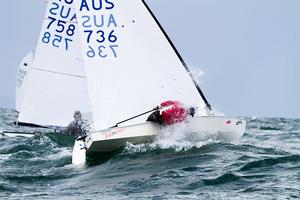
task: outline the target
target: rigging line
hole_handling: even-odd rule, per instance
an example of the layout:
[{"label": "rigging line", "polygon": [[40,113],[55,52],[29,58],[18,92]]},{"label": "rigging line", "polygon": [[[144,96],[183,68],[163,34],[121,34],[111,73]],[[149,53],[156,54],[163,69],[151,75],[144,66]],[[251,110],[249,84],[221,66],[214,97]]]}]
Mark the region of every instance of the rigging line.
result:
[{"label": "rigging line", "polygon": [[65,73],[53,71],[43,69],[35,68],[32,67],[31,69],[39,71],[47,72],[55,74],[63,75],[68,76],[80,78],[87,78],[84,76],[76,75]]},{"label": "rigging line", "polygon": [[185,62],[179,52],[176,48],[174,44],[171,40],[170,38],[158,20],[155,16],[154,14],[148,5],[145,0],[142,0],[143,3],[146,8],[151,15],[153,19],[154,19],[156,23],[164,35],[175,52],[177,56],[182,63],[185,69],[191,78],[195,86],[199,93],[206,105],[209,109],[210,110],[211,110],[211,106],[205,96],[200,87],[197,83],[193,76],[192,75],[190,70],[187,66]]},{"label": "rigging line", "polygon": [[155,108],[151,110],[145,112],[129,118],[124,120],[117,123],[116,124],[116,125],[112,127],[110,128],[118,127],[118,125],[126,122],[139,117],[147,114],[151,112],[152,112],[156,111],[160,109],[158,106],[157,108]]}]

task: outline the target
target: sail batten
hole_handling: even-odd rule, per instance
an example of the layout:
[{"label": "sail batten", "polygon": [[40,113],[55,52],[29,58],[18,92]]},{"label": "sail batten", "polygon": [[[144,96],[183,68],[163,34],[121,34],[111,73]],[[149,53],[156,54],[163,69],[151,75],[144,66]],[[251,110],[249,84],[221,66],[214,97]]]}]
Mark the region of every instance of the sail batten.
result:
[{"label": "sail batten", "polygon": [[34,70],[46,72],[54,74],[62,75],[66,76],[70,76],[80,78],[84,78],[85,80],[86,76],[73,74],[65,73],[56,71],[52,71],[38,68],[33,67],[30,69]]}]

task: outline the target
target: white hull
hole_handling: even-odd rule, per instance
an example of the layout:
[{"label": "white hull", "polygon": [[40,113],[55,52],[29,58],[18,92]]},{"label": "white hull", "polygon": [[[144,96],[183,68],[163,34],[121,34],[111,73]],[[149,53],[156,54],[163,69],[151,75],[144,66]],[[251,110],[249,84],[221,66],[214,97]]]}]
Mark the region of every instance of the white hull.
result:
[{"label": "white hull", "polygon": [[85,145],[89,152],[110,152],[115,150],[123,146],[128,142],[135,144],[150,142],[154,137],[160,133],[161,128],[159,124],[154,123],[146,123],[137,125],[110,129],[102,131],[96,132],[92,132],[86,139]]},{"label": "white hull", "polygon": [[23,133],[8,131],[0,131],[0,136],[5,137],[25,137],[29,138],[34,137],[35,134],[33,133]]},{"label": "white hull", "polygon": [[[131,126],[113,128],[101,131],[96,131],[89,134],[84,140],[80,139],[76,140],[73,150],[72,163],[75,165],[81,165],[85,163],[86,155],[91,154],[98,153],[111,152],[126,145],[127,142],[135,144],[150,142],[154,137],[159,135],[162,129],[160,125],[150,122]],[[185,123],[187,132],[199,134],[206,139],[211,138],[228,142],[237,140],[243,136],[246,126],[246,121],[241,119],[212,116],[206,116],[204,117],[196,117],[187,119]]]},{"label": "white hull", "polygon": [[[103,131],[93,132],[86,138],[85,142],[85,146],[87,150],[87,153],[96,152],[108,152],[113,151],[123,146],[128,142],[135,144],[141,143],[145,143],[150,141],[161,132],[161,126],[155,123],[149,122],[147,123],[131,126],[116,128],[109,129]],[[206,138],[213,138],[224,141],[228,142],[238,140],[244,134],[246,123],[246,121],[240,119],[236,119],[223,117],[208,116],[206,117],[197,117],[188,119],[185,123],[186,128],[187,132],[199,133]]]}]

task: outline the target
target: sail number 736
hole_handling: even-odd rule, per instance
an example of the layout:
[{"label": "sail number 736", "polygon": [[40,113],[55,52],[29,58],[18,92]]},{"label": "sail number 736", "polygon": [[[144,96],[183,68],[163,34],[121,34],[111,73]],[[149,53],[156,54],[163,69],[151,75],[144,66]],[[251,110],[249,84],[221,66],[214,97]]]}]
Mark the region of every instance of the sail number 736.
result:
[{"label": "sail number 736", "polygon": [[[119,46],[116,43],[118,38],[117,37],[114,33],[116,31],[112,30],[107,33],[105,31],[101,30],[96,31],[92,30],[83,30],[86,35],[86,43],[88,44],[87,49],[86,55],[90,58],[95,58],[93,57],[97,56],[101,58],[111,57],[112,56],[116,58],[117,56],[117,52],[116,48]],[[95,44],[99,44],[96,46],[98,47],[94,47],[90,45],[91,43]],[[98,46],[100,43],[102,45]]]},{"label": "sail number 736", "polygon": [[90,30],[84,30],[84,33],[87,33],[87,43],[90,43],[91,39],[91,37],[97,37],[95,38],[98,43],[102,43],[106,41],[107,40],[112,43],[115,43],[117,41],[117,37],[118,36],[114,35],[114,30],[110,31],[110,33],[106,36],[105,37],[105,32],[101,30],[96,31]]},{"label": "sail number 736", "polygon": [[117,45],[109,45],[108,48],[106,46],[102,45],[101,45],[95,50],[93,47],[89,46],[88,45],[89,50],[87,52],[87,56],[90,58],[94,58],[96,55],[100,57],[100,58],[104,58],[108,57],[110,53],[116,58],[117,57],[116,48],[119,46]]}]

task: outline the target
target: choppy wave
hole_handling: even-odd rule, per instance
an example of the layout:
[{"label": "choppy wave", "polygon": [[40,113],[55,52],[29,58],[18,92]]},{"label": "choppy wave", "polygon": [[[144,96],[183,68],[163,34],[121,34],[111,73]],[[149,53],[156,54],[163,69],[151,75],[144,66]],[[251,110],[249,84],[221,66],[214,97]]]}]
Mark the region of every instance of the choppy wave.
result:
[{"label": "choppy wave", "polygon": [[[117,152],[90,159],[86,167],[82,169],[74,168],[71,164],[71,157],[73,138],[67,136],[47,133],[31,138],[16,137],[12,138],[0,137],[0,199],[7,199],[300,199],[300,120],[278,118],[248,118],[247,132],[237,143],[225,143],[215,140],[207,140],[203,136],[186,134],[183,126],[165,129],[161,135],[152,143],[148,144],[135,145],[128,143],[126,147]],[[0,129],[19,129],[11,125],[16,116],[13,111],[0,109]]]}]

